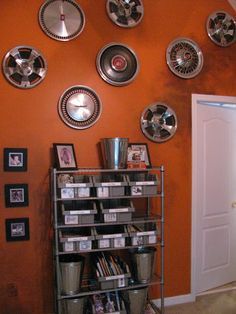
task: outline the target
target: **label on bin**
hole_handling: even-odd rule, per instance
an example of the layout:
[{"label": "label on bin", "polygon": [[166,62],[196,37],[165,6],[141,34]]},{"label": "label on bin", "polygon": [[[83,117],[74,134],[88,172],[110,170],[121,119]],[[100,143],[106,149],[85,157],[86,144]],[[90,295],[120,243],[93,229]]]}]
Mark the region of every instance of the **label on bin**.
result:
[{"label": "label on bin", "polygon": [[121,182],[103,182],[105,183],[101,183],[101,186],[121,186]]},{"label": "label on bin", "polygon": [[125,287],[125,278],[119,278],[118,281],[118,287]]},{"label": "label on bin", "polygon": [[109,209],[109,213],[122,212],[128,212],[129,208],[112,208],[114,209]]},{"label": "label on bin", "polygon": [[86,183],[66,183],[66,187],[86,187]]},{"label": "label on bin", "polygon": [[146,231],[144,232],[137,232],[137,236],[151,235],[154,235],[155,233],[155,231]]},{"label": "label on bin", "polygon": [[83,241],[88,240],[88,237],[76,237],[72,238],[68,238],[67,241],[70,242],[79,241]]},{"label": "label on bin", "polygon": [[122,234],[111,234],[107,235],[103,235],[103,237],[102,235],[103,239],[116,238],[122,237]]},{"label": "label on bin", "polygon": [[153,181],[138,181],[140,182],[135,182],[135,185],[153,185],[156,183]]},{"label": "label on bin", "polygon": [[107,281],[109,280],[120,279],[124,279],[125,277],[125,275],[123,274],[121,275],[109,276],[105,277],[106,282]]},{"label": "label on bin", "polygon": [[90,214],[91,210],[74,210],[72,211],[68,211],[69,214],[72,215],[86,214]]}]

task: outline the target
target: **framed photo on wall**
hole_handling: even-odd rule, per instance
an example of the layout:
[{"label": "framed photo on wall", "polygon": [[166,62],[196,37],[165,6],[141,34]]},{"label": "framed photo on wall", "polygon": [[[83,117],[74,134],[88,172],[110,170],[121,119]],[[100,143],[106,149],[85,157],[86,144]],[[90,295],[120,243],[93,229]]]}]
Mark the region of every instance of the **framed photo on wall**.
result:
[{"label": "framed photo on wall", "polygon": [[5,184],[5,206],[8,207],[25,207],[29,205],[28,192],[28,185],[26,184]]},{"label": "framed photo on wall", "polygon": [[127,167],[130,168],[150,168],[151,166],[151,162],[149,154],[148,147],[146,143],[129,143],[127,153]]},{"label": "framed photo on wall", "polygon": [[59,143],[55,143],[54,142],[53,147],[55,158],[56,164],[56,168],[60,170],[72,170],[77,169],[77,165],[75,153],[74,149],[74,145],[72,144]]},{"label": "framed photo on wall", "polygon": [[6,240],[9,241],[22,241],[29,240],[30,236],[29,235],[29,218],[14,218],[12,219],[7,219],[5,220],[6,236]]},{"label": "framed photo on wall", "polygon": [[27,149],[25,148],[4,148],[3,155],[4,153],[4,171],[13,171],[18,172],[23,171],[27,171]]}]

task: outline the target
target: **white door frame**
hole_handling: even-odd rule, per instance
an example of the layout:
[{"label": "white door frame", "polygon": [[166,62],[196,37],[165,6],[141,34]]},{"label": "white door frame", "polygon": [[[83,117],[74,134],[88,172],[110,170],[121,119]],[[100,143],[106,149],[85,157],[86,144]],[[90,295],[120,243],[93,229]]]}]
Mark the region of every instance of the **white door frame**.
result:
[{"label": "white door frame", "polygon": [[228,1],[230,4],[234,9],[235,11],[236,9],[236,0],[228,0]]},{"label": "white door frame", "polygon": [[192,235],[191,244],[192,248],[191,257],[192,260],[191,265],[191,297],[194,301],[197,295],[196,290],[196,248],[197,238],[196,225],[197,205],[196,207],[197,201],[197,195],[193,192],[197,190],[196,189],[197,184],[196,179],[196,171],[197,173],[196,164],[196,153],[197,149],[196,144],[196,120],[193,118],[196,117],[197,109],[197,100],[203,100],[208,101],[212,104],[214,102],[224,103],[227,107],[227,103],[232,104],[232,97],[224,96],[207,95],[197,94],[192,94],[192,104],[191,102],[192,110],[192,166]]}]

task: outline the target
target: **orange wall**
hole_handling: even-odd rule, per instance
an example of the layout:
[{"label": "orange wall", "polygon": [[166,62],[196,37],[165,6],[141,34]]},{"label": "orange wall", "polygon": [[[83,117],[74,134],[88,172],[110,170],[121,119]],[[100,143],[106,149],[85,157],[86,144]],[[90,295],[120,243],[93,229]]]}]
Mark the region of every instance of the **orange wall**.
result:
[{"label": "orange wall", "polygon": [[[79,166],[99,166],[99,158],[96,144],[104,137],[129,137],[131,142],[147,142],[153,164],[164,164],[166,169],[166,230],[165,269],[166,281],[165,296],[172,296],[190,293],[191,251],[191,93],[200,93],[236,96],[235,78],[236,54],[236,45],[226,48],[221,48],[212,43],[206,34],[205,23],[209,14],[216,10],[223,9],[234,15],[235,13],[225,0],[200,0],[196,1],[182,0],[143,0],[145,7],[145,15],[142,23],[132,29],[120,28],[111,22],[105,12],[105,0],[79,0],[85,13],[86,23],[84,31],[77,39],[67,42],[61,42],[51,39],[44,34],[38,24],[38,11],[43,0],[2,0],[0,26],[1,37],[0,58],[2,59],[9,50],[20,45],[32,46],[41,51],[48,63],[48,71],[45,79],[40,85],[28,90],[18,89],[11,85],[0,74],[1,124],[0,142],[2,147],[28,147],[28,171],[23,173],[1,172],[0,201],[0,274],[0,313],[40,314],[52,312],[52,264],[48,170],[50,166],[50,151],[53,142],[74,143]],[[57,111],[58,99],[65,89],[77,84],[89,86],[97,92],[103,102],[103,110],[100,120],[92,127],[85,130],[75,130],[68,127],[60,120]],[[111,42],[118,42],[129,45],[137,54],[140,64],[140,73],[130,85],[123,87],[115,87],[104,82],[97,73],[95,65],[96,54],[102,47]],[[191,38],[198,43],[204,53],[204,66],[202,72],[194,79],[184,80],[171,73],[166,64],[165,54],[168,43],[179,36]],[[150,142],[140,131],[139,121],[141,113],[147,106],[156,101],[163,101],[175,110],[179,123],[176,135],[170,140],[161,144]],[[7,243],[5,239],[5,218],[30,217],[30,241],[15,243]],[[5,208],[4,197],[4,187],[5,183],[29,183],[29,206],[25,208]],[[18,289],[17,295],[10,297],[15,291],[11,287],[11,283]],[[0,161],[3,170],[2,157]]]}]

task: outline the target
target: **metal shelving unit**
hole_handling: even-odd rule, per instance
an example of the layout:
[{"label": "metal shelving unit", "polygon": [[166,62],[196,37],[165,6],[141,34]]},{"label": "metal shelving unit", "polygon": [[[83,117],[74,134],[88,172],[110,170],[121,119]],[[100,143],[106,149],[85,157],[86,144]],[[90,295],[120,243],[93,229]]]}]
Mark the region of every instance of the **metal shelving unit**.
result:
[{"label": "metal shelving unit", "polygon": [[[117,290],[121,291],[149,286],[158,285],[159,289],[160,306],[155,308],[156,313],[164,314],[164,196],[164,166],[143,169],[121,169],[115,170],[111,169],[89,168],[81,168],[74,170],[60,171],[62,170],[51,169],[51,196],[53,215],[54,239],[53,251],[55,282],[55,305],[57,314],[62,314],[61,300],[75,298],[108,292]],[[157,247],[159,258],[158,272],[150,282],[146,283],[134,283],[131,285],[114,289],[95,289],[92,287],[88,287],[89,276],[87,275],[83,276],[81,288],[78,294],[70,295],[64,295],[61,293],[60,280],[60,266],[59,257],[68,254],[88,254],[101,251],[118,251],[139,248],[141,245],[127,245],[121,248],[94,248],[90,250],[67,252],[63,252],[61,249],[59,239],[59,233],[67,230],[87,227],[88,228],[108,226],[126,225],[131,223],[132,224],[138,223],[139,224],[156,223],[159,231],[157,238],[158,240],[156,244],[144,244],[143,247],[153,246]],[[126,175],[134,173],[156,173],[159,179],[157,189],[157,193],[154,195],[128,195],[104,197],[97,197],[95,194],[88,197],[63,198],[58,196],[58,175],[62,174],[79,175],[98,175],[105,173],[106,175],[120,173]],[[92,223],[75,224],[65,225],[61,220],[59,213],[59,204],[68,201],[95,201],[118,199],[146,199],[146,208],[143,209],[145,213],[142,217],[132,217],[132,220],[128,222],[119,221],[107,222],[102,222],[96,220]],[[151,213],[151,209],[150,200],[153,198],[159,198],[159,203],[156,209],[154,207],[155,214]]]}]

